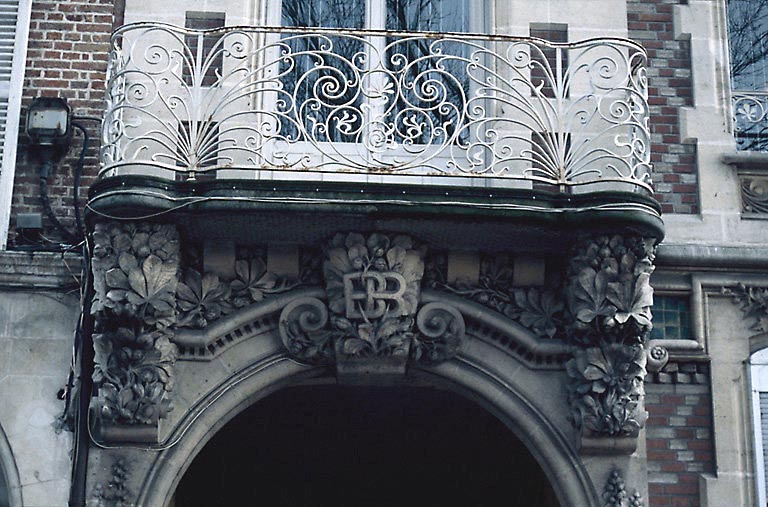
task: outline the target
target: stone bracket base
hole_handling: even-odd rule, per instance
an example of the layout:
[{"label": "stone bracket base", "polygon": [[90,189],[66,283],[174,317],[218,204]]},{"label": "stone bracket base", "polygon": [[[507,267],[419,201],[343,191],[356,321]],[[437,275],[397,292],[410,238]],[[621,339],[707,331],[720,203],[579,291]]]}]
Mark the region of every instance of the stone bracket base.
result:
[{"label": "stone bracket base", "polygon": [[153,444],[159,443],[159,423],[152,425],[118,425],[106,423],[99,423],[94,429],[94,437],[102,442],[117,443],[130,443]]},{"label": "stone bracket base", "polygon": [[599,437],[587,436],[581,435],[579,443],[579,450],[582,455],[629,455],[636,451],[638,443],[638,437],[634,436],[616,437]]}]

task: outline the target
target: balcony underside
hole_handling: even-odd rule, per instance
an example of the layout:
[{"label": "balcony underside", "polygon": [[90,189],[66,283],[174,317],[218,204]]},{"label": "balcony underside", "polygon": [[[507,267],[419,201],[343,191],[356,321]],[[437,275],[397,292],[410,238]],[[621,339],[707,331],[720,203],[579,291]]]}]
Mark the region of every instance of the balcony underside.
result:
[{"label": "balcony underside", "polygon": [[232,239],[248,238],[248,243],[281,243],[304,244],[320,242],[341,230],[373,230],[408,231],[437,248],[459,248],[488,251],[557,251],[579,234],[630,233],[663,239],[663,226],[658,203],[650,197],[638,193],[618,192],[597,192],[575,195],[528,189],[492,189],[464,187],[365,184],[359,183],[313,183],[309,182],[221,180],[201,182],[175,182],[153,177],[128,175],[102,179],[91,188],[87,219],[96,221],[115,216],[176,222],[190,240]]}]

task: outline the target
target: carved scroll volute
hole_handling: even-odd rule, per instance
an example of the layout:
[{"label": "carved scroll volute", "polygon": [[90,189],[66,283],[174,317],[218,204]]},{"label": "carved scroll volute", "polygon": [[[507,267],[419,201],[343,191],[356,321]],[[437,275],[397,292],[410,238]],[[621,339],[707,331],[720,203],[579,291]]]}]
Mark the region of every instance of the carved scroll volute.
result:
[{"label": "carved scroll volute", "polygon": [[452,358],[459,352],[464,343],[466,326],[462,314],[455,308],[446,304],[433,302],[425,305],[419,310],[416,320],[416,325],[419,332],[414,336],[411,351],[411,355],[415,361],[427,364],[442,362]]},{"label": "carved scroll volute", "polygon": [[[94,350],[95,354],[94,387],[98,392],[92,406],[102,427],[154,427],[171,409],[170,399],[177,348],[172,342],[176,317],[175,296],[179,278],[179,243],[177,230],[171,225],[143,223],[102,223],[96,225],[93,235],[94,247],[92,262],[94,293],[91,309],[94,319]],[[127,439],[154,439],[155,435],[139,429],[140,437],[125,435]]]},{"label": "carved scroll volute", "polygon": [[568,339],[577,347],[573,358],[567,364],[567,373],[570,378],[569,392],[570,416],[575,426],[590,438],[634,437],[643,426],[647,416],[643,403],[647,356],[645,349],[646,339],[652,327],[651,321],[652,289],[649,282],[654,260],[654,241],[637,237],[605,236],[582,241],[576,247],[568,267],[566,295],[572,319],[567,328]]},{"label": "carved scroll volute", "polygon": [[332,331],[327,327],[329,321],[327,306],[321,300],[311,297],[303,297],[293,301],[285,307],[281,313],[279,321],[279,332],[284,346],[293,357],[304,362],[318,364],[329,364],[333,362],[335,354]]}]

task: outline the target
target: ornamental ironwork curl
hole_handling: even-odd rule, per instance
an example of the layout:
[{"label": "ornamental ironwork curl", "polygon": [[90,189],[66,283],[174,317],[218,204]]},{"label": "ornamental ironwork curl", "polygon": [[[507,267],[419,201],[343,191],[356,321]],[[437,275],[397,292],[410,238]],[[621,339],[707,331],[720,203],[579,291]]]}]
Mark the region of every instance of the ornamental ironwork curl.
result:
[{"label": "ornamental ironwork curl", "polygon": [[732,105],[734,133],[738,149],[746,151],[768,151],[768,92],[736,91],[732,95]]},{"label": "ornamental ironwork curl", "polygon": [[486,177],[533,182],[563,186],[585,185],[651,191],[650,138],[648,124],[646,54],[638,44],[618,38],[592,39],[566,45],[536,39],[505,36],[295,28],[231,27],[208,31],[195,31],[157,23],[141,23],[123,26],[113,35],[107,82],[107,103],[102,135],[101,173],[104,177],[125,172],[168,175],[183,173],[189,179],[202,172],[228,170],[261,171],[258,177],[270,177],[270,171],[343,172],[429,176]]}]

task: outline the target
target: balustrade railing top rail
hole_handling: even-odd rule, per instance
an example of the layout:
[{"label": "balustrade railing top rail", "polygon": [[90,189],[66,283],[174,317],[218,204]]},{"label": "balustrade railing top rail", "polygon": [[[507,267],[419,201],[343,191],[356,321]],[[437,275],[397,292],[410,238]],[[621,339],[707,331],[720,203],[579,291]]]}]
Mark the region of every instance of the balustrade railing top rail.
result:
[{"label": "balustrade railing top rail", "polygon": [[101,152],[101,175],[142,174],[194,180],[206,172],[220,178],[340,178],[338,173],[356,173],[373,181],[385,181],[393,175],[419,177],[423,183],[434,177],[490,177],[492,184],[528,186],[543,183],[588,190],[611,189],[651,192],[650,140],[648,122],[646,54],[640,45],[620,38],[593,39],[572,43],[551,43],[538,39],[498,35],[399,32],[308,28],[231,27],[201,32],[158,23],[139,23],[121,27],[113,35],[107,82],[108,91]]}]

